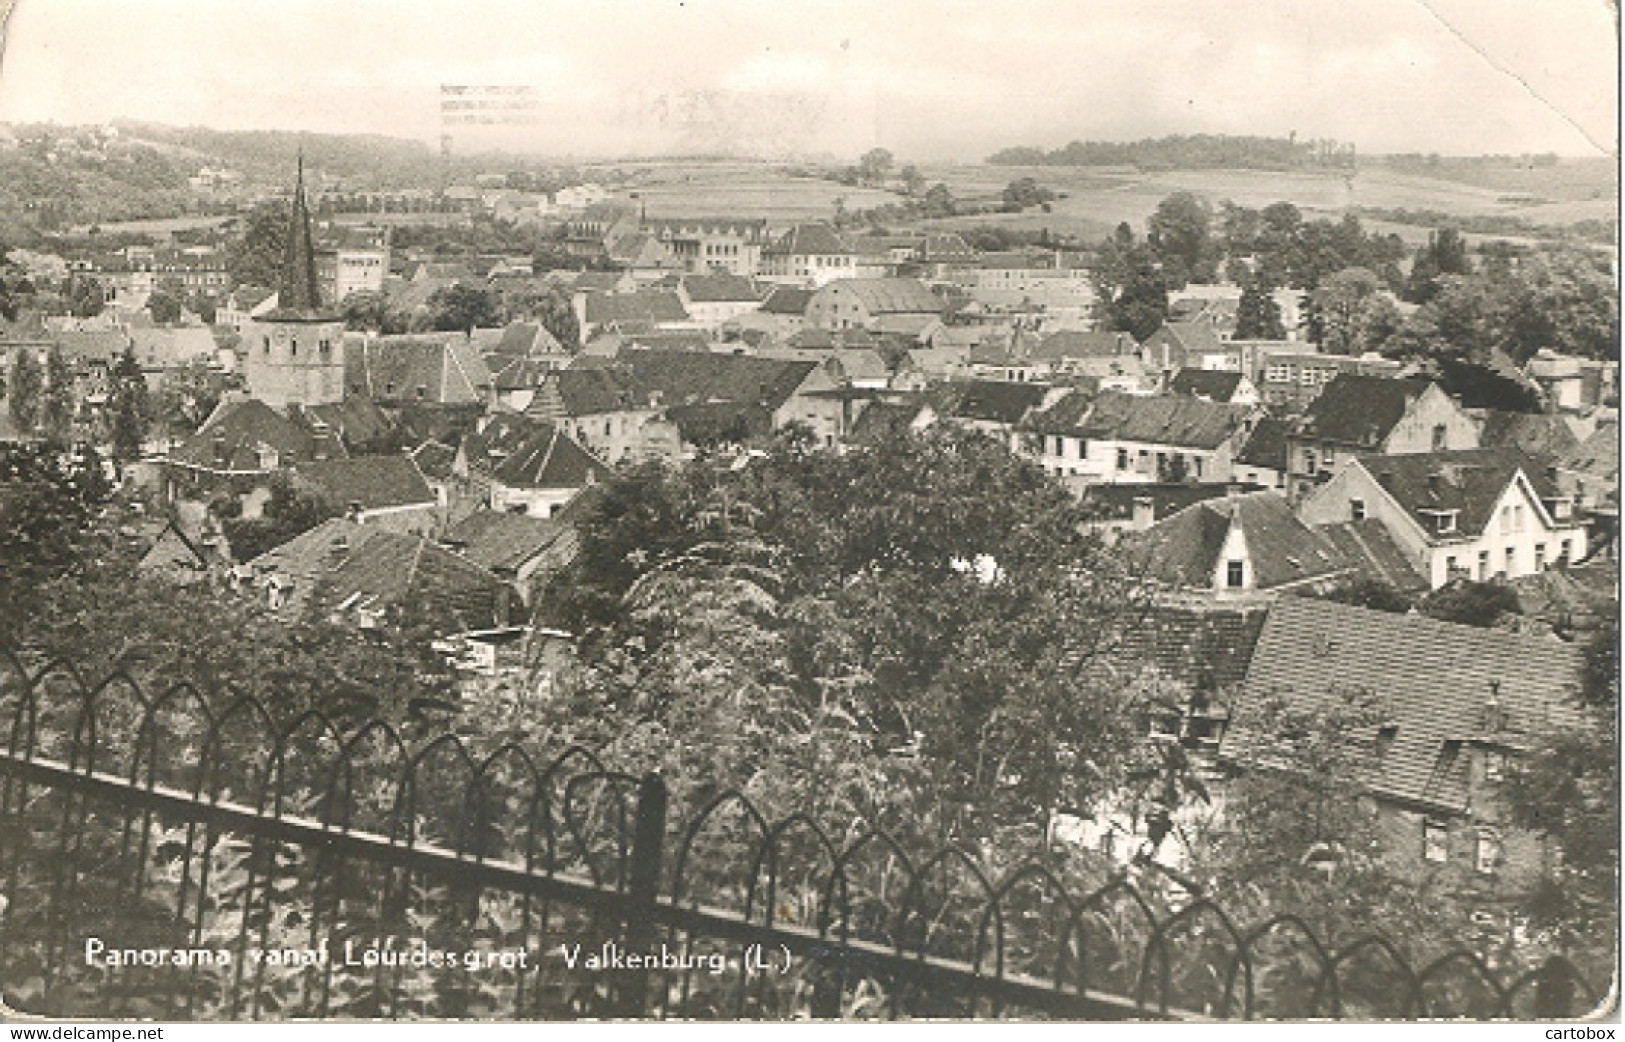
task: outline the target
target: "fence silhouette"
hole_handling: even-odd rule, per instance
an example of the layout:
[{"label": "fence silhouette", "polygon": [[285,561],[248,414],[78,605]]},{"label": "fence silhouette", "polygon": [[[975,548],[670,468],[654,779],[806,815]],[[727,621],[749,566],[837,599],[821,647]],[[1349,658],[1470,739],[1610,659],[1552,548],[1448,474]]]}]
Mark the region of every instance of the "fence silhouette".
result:
[{"label": "fence silhouette", "polygon": [[917,854],[884,832],[848,830],[839,841],[804,814],[770,822],[740,793],[717,793],[678,817],[662,778],[617,772],[580,747],[541,760],[512,742],[486,751],[453,733],[408,740],[402,729],[377,720],[343,731],[317,710],[282,721],[254,696],[220,697],[184,683],[148,685],[125,671],[91,684],[63,662],[34,664],[0,650],[0,897],[0,992],[11,1009],[51,1016],[142,1016],[181,1020],[312,1017],[649,1018],[1052,1017],[1089,1020],[1308,1017],[1444,1017],[1541,1019],[1585,1015],[1602,997],[1562,958],[1508,976],[1463,949],[1416,964],[1393,942],[1372,934],[1332,948],[1305,920],[1287,914],[1243,928],[1211,899],[1120,869],[1082,888],[1059,866],[1034,861],[993,880],[972,853],[951,849]]}]

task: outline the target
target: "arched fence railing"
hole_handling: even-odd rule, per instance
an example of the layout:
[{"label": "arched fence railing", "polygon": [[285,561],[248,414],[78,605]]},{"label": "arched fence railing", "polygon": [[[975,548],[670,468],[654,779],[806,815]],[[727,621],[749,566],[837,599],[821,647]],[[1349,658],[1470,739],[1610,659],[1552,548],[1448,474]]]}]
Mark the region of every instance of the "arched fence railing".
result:
[{"label": "arched fence railing", "polygon": [[1333,945],[1295,915],[1239,924],[1215,900],[1171,886],[1164,877],[1114,869],[1083,884],[1056,865],[1030,862],[993,877],[980,857],[962,850],[917,851],[882,831],[831,832],[803,813],[771,821],[742,793],[722,793],[679,815],[661,778],[627,774],[577,746],[543,757],[513,742],[487,749],[464,735],[411,736],[380,720],[347,729],[315,710],[285,720],[256,698],[117,674],[93,684],[64,662],[31,663],[0,650],[0,994],[11,1009],[54,1017],[145,1016],[182,1020],[309,1017],[678,1018],[1060,1017],[1072,1019],[1426,1017],[1545,1019],[1586,1015],[1604,998],[1561,957],[1535,967],[1493,968],[1467,950],[1415,960],[1391,940],[1370,934]]}]

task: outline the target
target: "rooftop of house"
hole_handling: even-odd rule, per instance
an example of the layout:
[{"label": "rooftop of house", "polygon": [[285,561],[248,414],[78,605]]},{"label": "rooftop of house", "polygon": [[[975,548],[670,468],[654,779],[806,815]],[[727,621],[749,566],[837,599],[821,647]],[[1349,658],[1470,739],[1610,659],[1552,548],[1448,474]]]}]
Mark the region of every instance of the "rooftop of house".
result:
[{"label": "rooftop of house", "polygon": [[555,336],[541,324],[532,322],[512,322],[502,329],[500,338],[491,350],[495,353],[511,356],[562,355],[567,354]]},{"label": "rooftop of house", "polygon": [[1241,529],[1252,571],[1252,588],[1261,591],[1334,577],[1348,571],[1350,566],[1333,547],[1298,519],[1285,498],[1269,490],[1205,499],[1155,523],[1151,528],[1129,537],[1131,552],[1146,564],[1149,574],[1160,582],[1179,587],[1212,589],[1232,527]]},{"label": "rooftop of house", "polygon": [[286,595],[284,609],[295,614],[302,611],[318,581],[338,564],[342,556],[384,530],[376,526],[365,525],[343,518],[331,518],[249,561],[246,568],[261,579],[275,577],[282,582]]},{"label": "rooftop of house", "polygon": [[1288,465],[1288,434],[1291,426],[1288,421],[1266,417],[1257,420],[1250,434],[1235,457],[1237,463],[1257,467],[1262,467],[1285,472]]},{"label": "rooftop of house", "polygon": [[964,381],[939,385],[932,393],[933,406],[938,413],[946,418],[1012,425],[1020,423],[1034,410],[1038,409],[1051,388],[1042,384],[1001,381]]},{"label": "rooftop of house", "polygon": [[761,306],[761,311],[771,314],[804,317],[809,302],[813,295],[813,290],[799,287],[783,286],[775,286],[771,290]]},{"label": "rooftop of house", "polygon": [[910,398],[898,401],[873,401],[863,409],[847,434],[846,440],[854,445],[871,446],[884,442],[909,429],[926,407],[923,399]]},{"label": "rooftop of house", "polygon": [[1584,660],[1581,648],[1560,641],[1350,606],[1318,599],[1286,597],[1272,605],[1249,666],[1242,693],[1233,702],[1220,753],[1228,758],[1268,757],[1275,738],[1261,729],[1265,701],[1279,698],[1296,709],[1314,712],[1332,707],[1343,692],[1357,692],[1377,701],[1386,730],[1350,738],[1372,743],[1377,760],[1366,782],[1376,794],[1447,812],[1465,812],[1468,799],[1468,764],[1461,747],[1478,742],[1515,749],[1527,747],[1541,734],[1577,725],[1580,716],[1574,700]]},{"label": "rooftop of house", "polygon": [[1166,340],[1179,347],[1188,354],[1223,353],[1226,349],[1213,323],[1206,321],[1168,321],[1147,338],[1147,342]]},{"label": "rooftop of house", "polygon": [[1372,448],[1381,444],[1409,410],[1412,404],[1427,388],[1427,381],[1364,375],[1340,371],[1317,395],[1294,426],[1293,436]]},{"label": "rooftop of house", "polygon": [[410,451],[409,455],[426,479],[438,481],[448,481],[452,476],[452,470],[458,451],[453,447],[437,440],[431,439],[423,442]]},{"label": "rooftop of house", "polygon": [[[1114,523],[1132,520],[1139,500],[1149,500],[1152,520],[1166,518],[1196,503],[1227,495],[1229,488],[1223,484],[1159,483],[1097,484],[1088,486],[1082,494],[1081,505],[1096,523]],[[1257,491],[1256,486],[1240,486],[1242,491]]]},{"label": "rooftop of house", "polygon": [[1236,689],[1244,680],[1266,617],[1263,605],[1194,606],[1153,603],[1146,608],[1138,624],[1123,630],[1121,652],[1157,669],[1166,678],[1211,696]]},{"label": "rooftop of house", "polygon": [[489,628],[507,621],[502,617],[512,588],[479,565],[423,537],[384,530],[375,532],[359,544],[331,554],[335,562],[317,580],[313,595],[335,610],[358,609],[386,613],[405,611],[418,615],[440,634]]},{"label": "rooftop of house", "polygon": [[691,302],[726,303],[759,303],[762,298],[759,288],[753,280],[738,275],[720,272],[702,275],[690,275],[683,277],[680,284],[683,292]]},{"label": "rooftop of house", "polygon": [[463,556],[481,567],[498,574],[516,571],[526,563],[555,545],[568,528],[555,519],[544,519],[517,513],[480,509],[471,513],[447,531],[445,541]]},{"label": "rooftop of house", "polygon": [[362,456],[298,463],[295,468],[297,478],[315,487],[327,500],[343,507],[356,506],[363,510],[376,510],[408,506],[434,506],[438,501],[412,458],[403,454]]},{"label": "rooftop of house", "polygon": [[1599,424],[1590,437],[1561,456],[1557,463],[1561,469],[1612,480],[1617,483],[1620,473],[1620,429],[1617,420]]},{"label": "rooftop of house", "polygon": [[1353,575],[1375,581],[1405,592],[1423,592],[1431,588],[1428,578],[1417,571],[1408,555],[1394,540],[1388,527],[1378,518],[1367,519],[1315,526],[1314,531],[1333,548],[1353,570]]},{"label": "rooftop of house", "polygon": [[1240,388],[1244,377],[1240,372],[1201,369],[1186,367],[1180,369],[1169,383],[1169,393],[1223,403],[1230,402]]},{"label": "rooftop of house", "polygon": [[585,298],[585,321],[592,325],[604,325],[613,323],[644,322],[654,323],[687,321],[690,317],[679,296],[674,292],[663,290],[640,290],[627,293],[591,293]]},{"label": "rooftop of house", "polygon": [[762,251],[768,256],[813,255],[848,255],[854,252],[830,225],[823,223],[797,224],[786,231]]},{"label": "rooftop of house", "polygon": [[1077,358],[1116,357],[1136,354],[1138,345],[1129,333],[1097,331],[1076,331],[1068,330],[1055,332],[1044,337],[1030,348],[1030,357],[1036,360],[1061,360]]},{"label": "rooftop of house", "polygon": [[229,398],[221,402],[195,433],[169,454],[169,460],[177,464],[215,471],[261,472],[267,468],[260,451],[267,448],[276,454],[278,465],[325,456],[343,456],[346,450],[335,434],[315,432],[306,424],[278,412],[260,400],[247,398]]},{"label": "rooftop of house", "polygon": [[492,384],[492,375],[477,351],[460,333],[347,338],[345,356],[345,378],[348,394],[365,396],[380,401],[421,401],[450,404],[481,401]]},{"label": "rooftop of house", "polygon": [[1249,412],[1244,407],[1187,397],[1135,395],[1107,389],[1096,396],[1091,409],[1078,426],[1084,437],[1207,450],[1217,449],[1241,427]]},{"label": "rooftop of house", "polygon": [[844,293],[856,298],[871,316],[886,314],[914,313],[938,315],[943,311],[943,302],[923,283],[916,279],[900,278],[865,278],[861,279],[837,279],[827,284],[816,294]]},{"label": "rooftop of house", "polygon": [[522,440],[495,465],[492,474],[494,480],[508,487],[535,489],[574,489],[612,478],[612,471],[558,427],[549,424],[540,426]]},{"label": "rooftop of house", "polygon": [[1480,433],[1479,446],[1487,448],[1511,448],[1516,449],[1535,459],[1543,460],[1560,458],[1579,446],[1579,441],[1564,418],[1556,415],[1541,413],[1534,414],[1487,410]]},{"label": "rooftop of house", "polygon": [[1528,480],[1536,497],[1545,502],[1558,494],[1540,469],[1515,449],[1475,449],[1442,452],[1358,457],[1358,462],[1401,508],[1428,531],[1436,531],[1437,518],[1442,514],[1455,514],[1454,535],[1474,535],[1482,532],[1492,519],[1498,501],[1520,472]]}]

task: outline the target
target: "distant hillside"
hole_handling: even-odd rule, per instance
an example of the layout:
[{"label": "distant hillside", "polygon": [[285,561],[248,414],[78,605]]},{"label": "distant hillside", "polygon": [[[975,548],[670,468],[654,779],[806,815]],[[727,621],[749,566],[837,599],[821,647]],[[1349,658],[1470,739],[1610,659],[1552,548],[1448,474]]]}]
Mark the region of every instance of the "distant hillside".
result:
[{"label": "distant hillside", "polygon": [[443,172],[441,157],[422,142],[377,135],[339,135],[273,131],[222,131],[201,127],[179,128],[147,123],[123,122],[116,124],[122,136],[190,154],[193,158],[238,169],[252,179],[285,180],[302,148],[306,163],[330,178],[360,181],[380,190],[436,186]]},{"label": "distant hillside", "polygon": [[1007,148],[991,155],[986,163],[1003,166],[1101,166],[1132,167],[1142,170],[1241,169],[1286,170],[1313,167],[1352,167],[1355,155],[1353,146],[1328,140],[1298,141],[1294,138],[1216,135],[1176,135],[1128,142],[1076,141],[1053,151],[1030,147]]}]

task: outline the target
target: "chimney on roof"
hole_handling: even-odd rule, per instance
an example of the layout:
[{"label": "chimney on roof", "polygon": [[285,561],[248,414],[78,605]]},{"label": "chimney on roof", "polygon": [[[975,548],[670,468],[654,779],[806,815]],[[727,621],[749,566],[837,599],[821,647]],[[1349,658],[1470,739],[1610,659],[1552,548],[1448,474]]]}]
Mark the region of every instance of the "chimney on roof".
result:
[{"label": "chimney on roof", "polygon": [[1135,531],[1144,531],[1150,528],[1155,522],[1155,502],[1152,496],[1145,495],[1134,497],[1132,502],[1131,529]]}]

